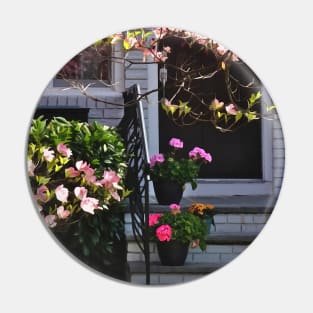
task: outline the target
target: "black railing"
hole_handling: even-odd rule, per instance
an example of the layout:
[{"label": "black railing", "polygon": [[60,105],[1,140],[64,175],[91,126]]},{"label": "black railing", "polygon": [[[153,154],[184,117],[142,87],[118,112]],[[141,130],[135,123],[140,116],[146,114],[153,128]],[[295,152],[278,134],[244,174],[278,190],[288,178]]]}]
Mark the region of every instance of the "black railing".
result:
[{"label": "black railing", "polygon": [[125,107],[124,116],[119,125],[119,129],[125,143],[128,157],[128,167],[126,181],[126,187],[132,191],[129,197],[129,208],[131,216],[133,234],[135,240],[143,254],[145,259],[146,280],[146,284],[150,284],[150,263],[149,240],[149,227],[148,223],[149,215],[149,177],[148,173],[149,163],[149,157],[146,132],[142,102],[137,100],[140,93],[140,87],[137,85],[133,85],[123,94],[125,103],[133,103]]}]

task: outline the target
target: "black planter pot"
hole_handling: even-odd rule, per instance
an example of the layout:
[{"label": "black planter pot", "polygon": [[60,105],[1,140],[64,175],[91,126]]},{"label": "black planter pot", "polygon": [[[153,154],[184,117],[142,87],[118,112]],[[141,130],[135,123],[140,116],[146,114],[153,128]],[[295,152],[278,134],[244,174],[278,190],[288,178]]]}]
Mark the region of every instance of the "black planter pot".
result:
[{"label": "black planter pot", "polygon": [[171,241],[157,242],[157,250],[159,255],[160,261],[162,265],[177,266],[179,266],[184,265],[188,252],[189,247],[189,243],[181,243],[180,241],[172,240]]},{"label": "black planter pot", "polygon": [[153,181],[153,184],[156,197],[159,204],[164,205],[168,205],[174,203],[179,204],[182,198],[183,192],[183,186],[176,182],[170,181]]}]

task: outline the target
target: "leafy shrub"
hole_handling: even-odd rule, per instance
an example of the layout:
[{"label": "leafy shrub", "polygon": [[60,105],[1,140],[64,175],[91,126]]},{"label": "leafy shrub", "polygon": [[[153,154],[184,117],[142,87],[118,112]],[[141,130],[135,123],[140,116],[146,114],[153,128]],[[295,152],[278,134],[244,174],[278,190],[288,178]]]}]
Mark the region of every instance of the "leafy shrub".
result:
[{"label": "leafy shrub", "polygon": [[34,119],[30,128],[27,161],[30,184],[34,199],[44,220],[62,242],[78,254],[85,255],[110,253],[113,241],[118,241],[123,234],[123,221],[120,215],[121,207],[120,203],[129,193],[125,188],[124,181],[126,170],[126,156],[123,142],[115,129],[95,122],[91,124],[74,121],[69,121],[60,117],[55,118],[48,123],[42,116],[37,119]]}]

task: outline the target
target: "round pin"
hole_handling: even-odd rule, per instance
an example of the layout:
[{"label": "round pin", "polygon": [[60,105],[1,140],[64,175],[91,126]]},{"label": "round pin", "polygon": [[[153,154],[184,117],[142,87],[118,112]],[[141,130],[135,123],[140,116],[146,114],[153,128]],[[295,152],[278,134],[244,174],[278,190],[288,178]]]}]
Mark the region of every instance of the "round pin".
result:
[{"label": "round pin", "polygon": [[40,219],[65,250],[89,269],[107,277],[132,284],[151,285],[169,285],[189,282],[211,274],[233,260],[249,246],[262,230],[271,215],[279,195],[284,173],[284,138],[276,106],[260,79],[239,55],[215,40],[203,35],[178,28],[157,27],[127,30],[101,39],[80,52],[65,64],[50,81],[41,96],[33,115],[28,135],[27,170],[32,198]]}]

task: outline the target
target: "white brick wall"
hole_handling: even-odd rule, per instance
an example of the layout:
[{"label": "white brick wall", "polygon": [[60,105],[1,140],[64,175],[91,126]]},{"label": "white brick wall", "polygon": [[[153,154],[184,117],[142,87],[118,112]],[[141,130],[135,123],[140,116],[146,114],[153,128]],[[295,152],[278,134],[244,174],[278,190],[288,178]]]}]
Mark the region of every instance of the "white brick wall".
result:
[{"label": "white brick wall", "polygon": [[[119,122],[123,115],[123,107],[117,106],[115,105],[92,100],[83,95],[78,90],[65,90],[59,87],[55,88],[49,87],[44,92],[39,101],[38,106],[41,107],[84,108],[90,108],[88,122],[91,122],[95,120],[109,126],[116,126]],[[121,92],[112,91],[110,88],[90,88],[87,92],[101,99],[108,101],[112,103],[123,104],[124,101]]]},{"label": "white brick wall", "polygon": [[284,173],[285,155],[285,149],[283,133],[280,121],[278,117],[277,115],[275,121],[273,121],[273,170],[273,191],[275,195],[278,195],[280,191],[282,183]]},{"label": "white brick wall", "polygon": [[[257,234],[262,230],[271,214],[218,214],[215,216],[216,230],[212,226],[211,231],[212,234],[225,234],[229,233],[246,234],[253,233]],[[241,244],[240,245],[233,243],[235,244],[208,244],[204,252],[201,251],[199,247],[193,249],[189,249],[189,253],[186,260],[187,263],[202,263],[200,262],[223,264],[228,263],[246,249],[247,245]],[[143,255],[137,245],[134,241],[128,241],[128,261],[144,261]],[[155,243],[150,243],[150,256],[151,262],[159,262],[159,259]],[[132,235],[130,214],[125,215],[126,234]]]}]

